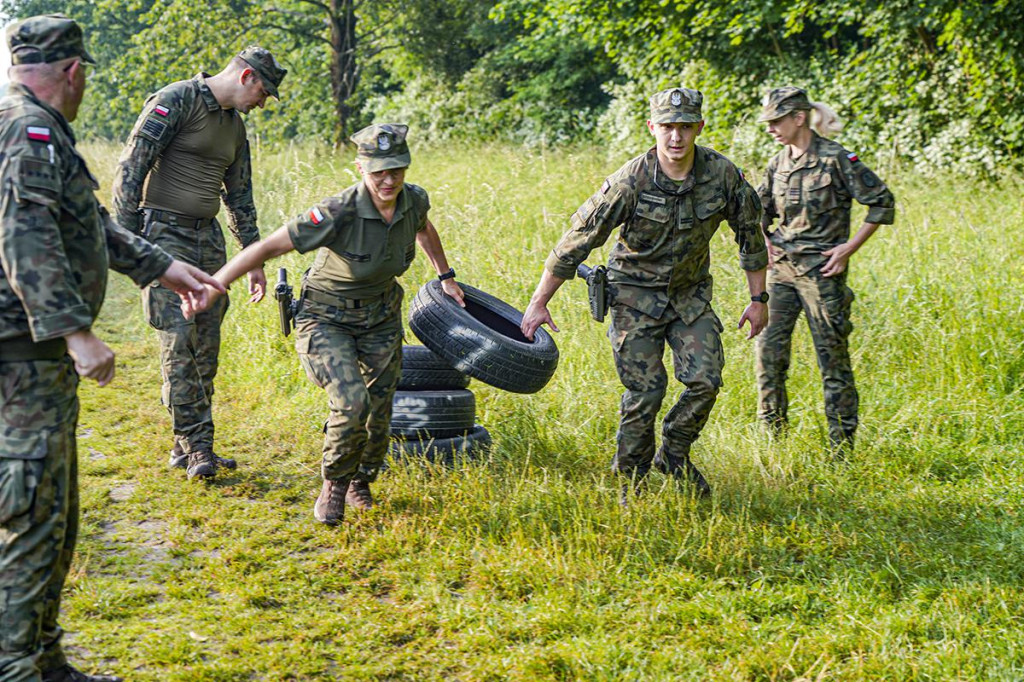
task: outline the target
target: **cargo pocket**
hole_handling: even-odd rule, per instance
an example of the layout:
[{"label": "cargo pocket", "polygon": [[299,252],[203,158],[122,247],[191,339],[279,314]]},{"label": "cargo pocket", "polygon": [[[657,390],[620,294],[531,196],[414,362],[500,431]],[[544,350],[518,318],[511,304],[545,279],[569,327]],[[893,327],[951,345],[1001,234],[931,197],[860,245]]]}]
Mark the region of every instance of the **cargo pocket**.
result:
[{"label": "cargo pocket", "polygon": [[155,283],[145,287],[142,291],[142,299],[144,315],[150,326],[157,330],[166,331],[187,324],[195,324],[191,321],[184,319],[180,309],[180,298],[176,293]]},{"label": "cargo pocket", "polygon": [[9,435],[0,435],[0,525],[27,513],[32,509],[43,472],[43,460],[46,455],[47,437],[45,433],[22,432]]},{"label": "cargo pocket", "polygon": [[310,381],[320,388],[324,388],[327,384],[327,376],[319,357],[310,350],[315,346],[312,344],[313,334],[301,336],[296,339],[296,348],[301,365]]},{"label": "cargo pocket", "polygon": [[846,341],[853,329],[853,325],[850,319],[852,303],[855,297],[852,290],[844,286],[841,293],[822,300],[823,314],[828,331],[835,341]]}]

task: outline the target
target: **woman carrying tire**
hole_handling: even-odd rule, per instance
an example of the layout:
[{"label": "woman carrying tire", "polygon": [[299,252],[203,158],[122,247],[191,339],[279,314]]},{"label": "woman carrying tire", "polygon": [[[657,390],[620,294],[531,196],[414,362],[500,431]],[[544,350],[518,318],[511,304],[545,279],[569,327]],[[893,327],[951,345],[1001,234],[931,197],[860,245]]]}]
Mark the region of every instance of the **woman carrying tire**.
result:
[{"label": "woman carrying tire", "polygon": [[[882,224],[894,223],[894,198],[883,181],[854,154],[824,136],[841,130],[834,112],[823,104],[811,102],[804,90],[789,86],[772,90],[765,99],[760,121],[767,123],[767,132],[784,147],[769,163],[758,191],[765,212],[763,222],[770,259],[768,282],[770,320],[756,343],[759,415],[775,434],[787,424],[788,399],[785,385],[790,361],[791,337],[801,309],[807,317],[824,386],[825,409],[831,446],[837,456],[851,450],[858,421],[858,394],[855,387],[848,347],[851,305],[854,295],[847,285],[848,261]],[[868,208],[865,221],[850,239],[850,209],[853,198]],[[767,231],[776,218],[780,226],[772,232]],[[812,130],[812,115],[817,119]]]},{"label": "woman carrying tire", "polygon": [[449,267],[438,233],[427,216],[430,205],[426,190],[403,181],[411,159],[406,139],[407,125],[386,124],[367,127],[350,138],[358,147],[356,163],[363,180],[333,197],[326,198],[261,241],[241,251],[214,276],[225,286],[263,262],[294,250],[303,253],[320,249],[311,268],[304,277],[300,307],[295,319],[297,352],[310,381],[327,390],[330,413],[326,423],[322,465],[323,485],[313,511],[317,521],[333,526],[343,521],[345,504],[368,510],[374,502],[368,485],[375,480],[387,452],[393,396],[401,374],[402,340],[401,304],[404,293],[395,278],[410,266],[418,244],[439,274],[444,292],[463,306],[463,293]]}]

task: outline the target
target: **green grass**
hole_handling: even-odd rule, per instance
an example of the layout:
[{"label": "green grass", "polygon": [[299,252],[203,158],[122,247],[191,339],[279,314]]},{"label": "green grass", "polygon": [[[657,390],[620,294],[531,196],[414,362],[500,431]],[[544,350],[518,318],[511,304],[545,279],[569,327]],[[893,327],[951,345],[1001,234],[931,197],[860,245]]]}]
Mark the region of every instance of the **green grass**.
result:
[{"label": "green grass", "polygon": [[[716,309],[727,326],[725,389],[693,454],[715,488],[713,500],[699,503],[655,475],[652,492],[627,511],[618,508],[610,465],[620,393],[603,327],[588,318],[583,285],[569,282],[552,303],[562,361],[550,385],[534,396],[513,395],[474,382],[480,421],[490,429],[496,446],[488,458],[446,471],[417,463],[395,462],[376,486],[381,505],[333,530],[313,522],[325,396],[305,379],[291,346],[278,332],[273,300],[251,307],[238,292],[228,315],[215,406],[219,454],[239,459],[240,468],[202,486],[166,469],[170,422],[161,406],[155,337],[142,320],[138,294],[125,278],[115,277],[98,327],[119,353],[118,379],[105,390],[86,382],[81,392],[82,536],[63,608],[73,655],[86,669],[116,671],[134,680],[371,679],[402,680],[821,680],[830,679],[995,680],[1024,678],[1024,531],[1021,522],[1024,366],[1021,279],[1024,178],[1011,177],[994,186],[896,175],[891,182],[899,203],[896,227],[884,227],[854,259],[850,283],[856,292],[852,346],[863,412],[856,454],[843,466],[827,462],[820,381],[806,326],[797,327],[791,385],[793,428],[789,439],[769,444],[756,427],[752,344],[733,328],[748,295],[727,226],[713,240]],[[546,255],[577,205],[619,164],[590,149],[541,153],[480,147],[419,152],[408,178],[430,190],[435,222],[461,279],[525,308]],[[258,153],[257,202],[265,234],[317,200],[355,181],[347,159],[292,147]],[[118,149],[95,145],[86,152],[106,189]],[[432,274],[422,256],[404,278],[408,298]],[[282,259],[295,277],[311,259],[293,254]]]}]

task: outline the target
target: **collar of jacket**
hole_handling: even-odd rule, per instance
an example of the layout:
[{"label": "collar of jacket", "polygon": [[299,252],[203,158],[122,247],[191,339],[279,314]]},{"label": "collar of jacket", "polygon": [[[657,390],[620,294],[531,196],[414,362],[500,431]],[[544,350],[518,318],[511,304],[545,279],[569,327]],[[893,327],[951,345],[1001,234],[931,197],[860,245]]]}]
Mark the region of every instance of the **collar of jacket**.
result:
[{"label": "collar of jacket", "polygon": [[[217,100],[212,91],[206,83],[206,79],[211,76],[205,72],[201,72],[192,78],[195,83],[200,95],[208,109],[212,111],[223,108]],[[232,108],[230,111],[235,112]]]},{"label": "collar of jacket", "polygon": [[695,179],[693,185],[688,184],[682,187],[676,187],[674,182],[669,180],[670,187],[656,181],[660,167],[656,147],[652,147],[647,153],[645,161],[647,177],[649,184],[657,187],[668,194],[682,194],[690,190],[694,185],[705,183],[713,179],[707,170],[707,150],[700,146],[695,146],[694,161],[691,173]]},{"label": "collar of jacket", "polygon": [[37,97],[29,87],[23,84],[11,82],[7,94],[9,96],[22,97],[35,104],[51,115],[64,133],[70,138],[72,145],[76,144],[76,140],[69,123],[62,113]]},{"label": "collar of jacket", "polygon": [[802,156],[794,161],[790,155],[790,166],[789,170],[793,171],[805,168],[812,168],[817,165],[820,157],[819,152],[819,147],[822,139],[817,133],[812,130],[812,141]]}]

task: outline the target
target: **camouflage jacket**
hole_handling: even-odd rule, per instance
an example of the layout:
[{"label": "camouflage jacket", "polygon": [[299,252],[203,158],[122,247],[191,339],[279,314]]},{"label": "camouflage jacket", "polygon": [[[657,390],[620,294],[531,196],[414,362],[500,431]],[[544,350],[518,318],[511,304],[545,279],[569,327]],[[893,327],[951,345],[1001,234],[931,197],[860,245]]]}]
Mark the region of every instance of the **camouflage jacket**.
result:
[{"label": "camouflage jacket", "polygon": [[854,154],[846,151],[840,144],[812,133],[814,137],[811,145],[801,157],[793,160],[785,147],[769,163],[758,192],[764,211],[764,227],[766,232],[774,219],[779,218],[779,227],[768,235],[772,244],[782,249],[785,257],[791,260],[799,273],[803,274],[827,261],[822,252],[849,240],[851,199],[855,199],[869,208],[864,221],[890,225],[894,220],[894,197],[883,181]]},{"label": "camouflage jacket", "polygon": [[30,335],[37,342],[56,338],[91,326],[100,309],[105,293],[108,266],[130,277],[141,286],[153,281],[168,268],[172,260],[164,251],[118,227],[93,194],[99,186],[75,148],[75,137],[63,115],[39,99],[25,86],[14,84],[0,101],[0,257],[0,340]]},{"label": "camouflage jacket", "polygon": [[[119,224],[138,234],[142,229],[140,206],[144,201],[144,189],[147,177],[161,161],[161,157],[177,135],[187,133],[195,122],[213,111],[233,118],[232,136],[237,140],[233,157],[222,174],[218,172],[209,178],[202,178],[204,168],[187,170],[187,176],[200,183],[212,183],[209,191],[220,196],[227,210],[229,229],[243,248],[259,240],[256,211],[253,198],[250,152],[240,114],[234,110],[223,110],[206,83],[207,74],[201,73],[189,80],[172,83],[149,97],[130,135],[120,158],[113,189],[113,208]],[[219,163],[217,159],[205,158],[202,150],[187,150],[188,157],[197,157],[205,167]],[[190,217],[203,218],[213,215]]]},{"label": "camouflage jacket", "polygon": [[609,258],[609,279],[613,302],[627,305],[658,319],[670,303],[686,322],[702,314],[712,297],[709,242],[723,220],[728,222],[735,235],[742,269],[758,271],[767,266],[767,253],[760,230],[761,209],[755,192],[732,162],[713,150],[697,146],[693,169],[686,181],[680,185],[665,176],[659,167],[655,148],[631,160],[611,176],[571,217],[571,225],[544,264],[555,277],[573,279],[577,265],[585,260],[591,251],[605,243],[614,227],[622,226]]}]

